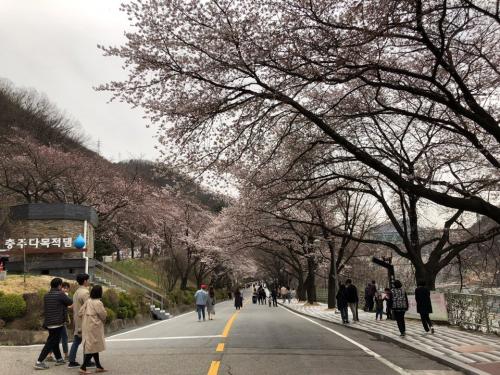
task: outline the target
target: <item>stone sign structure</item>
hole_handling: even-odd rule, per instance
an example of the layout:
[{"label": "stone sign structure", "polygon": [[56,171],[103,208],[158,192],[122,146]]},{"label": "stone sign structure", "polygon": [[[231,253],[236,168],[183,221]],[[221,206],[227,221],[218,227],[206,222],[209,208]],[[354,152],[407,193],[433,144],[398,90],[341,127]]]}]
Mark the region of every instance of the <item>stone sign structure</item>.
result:
[{"label": "stone sign structure", "polygon": [[[94,231],[98,223],[96,211],[92,208],[78,205],[59,203],[52,204],[37,203],[13,206],[8,208],[8,216],[0,237],[0,258],[8,256],[7,269],[12,272],[21,272],[25,271],[32,274],[43,274],[74,278],[75,274],[85,272],[85,256],[89,258],[88,267],[91,274],[93,270],[94,244]],[[76,248],[74,242],[79,235],[85,236],[85,246],[82,250]]]}]

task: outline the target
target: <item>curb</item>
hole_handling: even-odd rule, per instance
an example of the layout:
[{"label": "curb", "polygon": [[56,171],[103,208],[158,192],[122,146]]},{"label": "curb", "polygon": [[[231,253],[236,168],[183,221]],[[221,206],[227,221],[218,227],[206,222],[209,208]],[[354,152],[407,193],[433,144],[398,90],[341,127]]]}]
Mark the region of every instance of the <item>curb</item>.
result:
[{"label": "curb", "polygon": [[447,358],[434,353],[432,351],[425,349],[416,347],[409,343],[401,339],[387,335],[382,334],[377,332],[373,332],[363,328],[348,325],[344,325],[334,321],[312,315],[286,306],[281,303],[277,303],[282,307],[301,315],[321,321],[341,326],[346,328],[360,331],[371,335],[377,338],[392,342],[397,344],[400,346],[434,360],[439,363],[446,365],[453,369],[460,371],[468,375],[490,375],[492,374],[475,368],[474,367],[451,358]]}]

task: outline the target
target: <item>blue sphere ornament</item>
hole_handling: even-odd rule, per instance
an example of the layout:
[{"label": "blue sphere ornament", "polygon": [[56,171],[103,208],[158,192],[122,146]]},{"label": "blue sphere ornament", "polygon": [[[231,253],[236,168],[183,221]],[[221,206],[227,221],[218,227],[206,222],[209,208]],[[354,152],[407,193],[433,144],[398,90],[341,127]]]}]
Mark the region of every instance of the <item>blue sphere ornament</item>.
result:
[{"label": "blue sphere ornament", "polygon": [[79,249],[83,249],[85,247],[86,243],[85,239],[84,238],[80,233],[75,240],[74,239],[74,243],[75,248]]}]

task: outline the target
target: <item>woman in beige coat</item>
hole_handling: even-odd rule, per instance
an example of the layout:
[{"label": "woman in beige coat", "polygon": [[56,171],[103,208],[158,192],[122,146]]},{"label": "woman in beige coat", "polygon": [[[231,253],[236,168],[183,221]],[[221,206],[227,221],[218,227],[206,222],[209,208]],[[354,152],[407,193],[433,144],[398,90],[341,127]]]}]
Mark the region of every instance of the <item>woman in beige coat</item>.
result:
[{"label": "woman in beige coat", "polygon": [[93,356],[96,366],[96,372],[98,373],[107,371],[101,366],[99,358],[99,353],[105,350],[104,324],[106,319],[107,313],[101,300],[102,296],[102,287],[97,285],[92,288],[90,294],[90,298],[88,298],[79,311],[79,315],[82,320],[82,342],[84,353],[84,359],[83,364],[79,369],[80,374],[92,374],[86,370],[86,364],[91,362],[90,361]]}]

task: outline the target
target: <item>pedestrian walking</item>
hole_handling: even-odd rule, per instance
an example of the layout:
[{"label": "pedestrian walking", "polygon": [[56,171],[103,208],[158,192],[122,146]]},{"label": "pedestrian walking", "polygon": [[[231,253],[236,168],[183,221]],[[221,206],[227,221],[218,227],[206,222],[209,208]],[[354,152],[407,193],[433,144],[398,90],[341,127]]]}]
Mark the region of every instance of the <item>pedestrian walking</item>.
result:
[{"label": "pedestrian walking", "polygon": [[82,343],[84,354],[84,359],[79,371],[80,374],[91,374],[91,372],[87,371],[87,365],[93,357],[96,367],[96,373],[107,372],[101,365],[99,353],[105,350],[105,346],[104,325],[106,320],[107,314],[106,310],[101,300],[103,292],[101,285],[94,285],[90,293],[90,298],[85,301],[78,314],[82,321]]},{"label": "pedestrian walking", "polygon": [[202,284],[200,288],[194,295],[197,310],[198,318],[198,322],[201,322],[202,317],[204,322],[206,320],[205,315],[205,309],[207,304],[208,298],[208,294],[206,290],[206,285]]},{"label": "pedestrian walking", "polygon": [[276,288],[274,286],[271,291],[271,296],[273,307],[277,307],[278,305],[277,300],[278,292]]},{"label": "pedestrian walking", "polygon": [[386,303],[386,312],[387,320],[391,320],[393,319],[392,312],[392,293],[390,288],[385,288],[384,293],[384,300]]},{"label": "pedestrian walking", "polygon": [[61,334],[67,318],[67,308],[72,305],[73,301],[62,290],[62,284],[63,282],[61,278],[53,278],[50,283],[51,289],[44,297],[44,318],[43,327],[48,330],[49,335],[34,367],[36,370],[44,370],[49,368],[47,364],[44,362],[47,356],[51,351],[54,355],[56,360],[55,365],[57,366],[66,364],[61,354],[59,344],[61,340]]},{"label": "pedestrian walking", "polygon": [[368,283],[365,289],[365,304],[364,311],[369,311],[369,312],[373,311],[374,303],[374,299],[376,291],[376,287],[374,281]]},{"label": "pedestrian walking", "polygon": [[355,321],[359,321],[358,314],[358,304],[359,300],[357,288],[352,284],[352,280],[347,278],[346,283],[346,298],[348,305],[348,306],[352,313],[353,319],[351,320]]},{"label": "pedestrian walking", "polygon": [[348,305],[346,293],[346,288],[344,284],[343,283],[339,283],[339,288],[336,297],[337,307],[340,311],[342,320],[344,324],[348,324],[349,323],[348,316]]},{"label": "pedestrian walking", "polygon": [[288,289],[284,286],[282,286],[280,290],[282,301],[283,305],[285,302],[288,291]]},{"label": "pedestrian walking", "polygon": [[433,324],[429,316],[433,312],[432,305],[430,295],[430,290],[426,286],[425,281],[421,280],[417,282],[417,287],[415,290],[415,298],[417,306],[417,311],[420,315],[421,319],[425,332],[430,332],[434,334]]},{"label": "pedestrian walking", "polygon": [[404,317],[405,313],[408,309],[408,300],[406,292],[402,287],[402,283],[398,280],[394,280],[394,287],[391,291],[392,293],[392,309],[393,315],[397,322],[398,327],[401,335],[403,338],[405,335],[405,319]]},{"label": "pedestrian walking", "polygon": [[379,316],[381,321],[383,318],[383,309],[384,301],[383,297],[381,293],[377,291],[374,298],[375,303],[376,319],[376,321]]},{"label": "pedestrian walking", "polygon": [[235,291],[234,295],[235,303],[235,307],[238,311],[239,310],[242,308],[243,304],[243,298],[242,294],[239,289],[238,287]]},{"label": "pedestrian walking", "polygon": [[216,300],[215,295],[215,291],[213,287],[210,287],[209,289],[207,303],[207,310],[208,318],[209,320],[213,320],[213,317],[211,316],[215,315],[215,306]]},{"label": "pedestrian walking", "polygon": [[[81,318],[79,317],[79,313],[80,309],[86,301],[90,296],[88,288],[89,286],[89,275],[85,273],[77,274],[76,280],[79,286],[75,292],[73,296],[73,315],[74,333],[73,342],[70,349],[69,356],[69,361],[68,368],[79,368],[81,364],[76,361],[76,357],[78,348],[82,341],[81,324]],[[87,363],[87,368],[89,365]]]},{"label": "pedestrian walking", "polygon": [[[66,327],[69,322],[68,308],[65,305],[65,314],[66,320],[61,331],[61,345],[63,349],[64,359],[66,362],[68,359],[68,340],[67,329]],[[70,285],[68,282],[64,282],[63,281],[61,290],[68,296],[69,296]],[[55,360],[52,355],[54,353],[50,352],[46,360],[48,362],[55,362]]]}]

